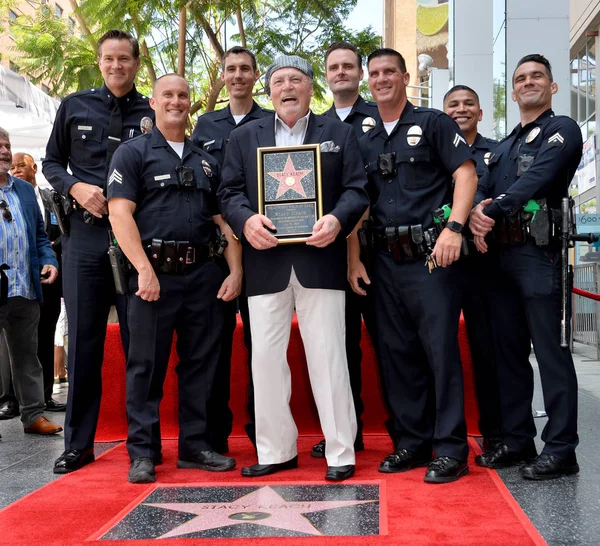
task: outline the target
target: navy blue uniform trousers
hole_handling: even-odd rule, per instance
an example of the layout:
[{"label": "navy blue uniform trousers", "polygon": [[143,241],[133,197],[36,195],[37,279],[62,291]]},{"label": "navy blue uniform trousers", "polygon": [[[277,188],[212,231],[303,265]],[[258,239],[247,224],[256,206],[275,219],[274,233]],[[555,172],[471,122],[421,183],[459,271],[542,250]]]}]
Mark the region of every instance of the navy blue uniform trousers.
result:
[{"label": "navy blue uniform trousers", "polygon": [[177,332],[177,353],[180,361],[176,367],[178,379],[179,406],[178,410],[179,436],[178,450],[181,457],[197,457],[200,451],[211,449],[207,432],[206,406],[211,393],[215,374],[221,353],[221,338],[224,320],[224,305],[216,296],[223,279],[222,271],[216,263],[209,261],[191,266],[182,275],[158,274],[160,286],[160,299],[155,302],[148,302],[135,295],[137,288],[137,275],[131,276],[128,300],[128,318],[130,330],[130,347],[126,370],[128,429],[127,449],[132,460],[139,457],[154,457],[161,452],[159,409],[174,333]]},{"label": "navy blue uniform trousers", "polygon": [[388,253],[378,252],[375,265],[376,308],[382,371],[399,439],[397,447],[417,452],[434,450],[437,456],[447,456],[462,460],[467,460],[466,426],[464,412],[463,376],[458,341],[458,328],[461,305],[461,292],[457,278],[459,271],[455,265],[436,269],[430,275],[423,259],[396,265]]},{"label": "navy blue uniform trousers", "polygon": [[76,211],[71,216],[71,235],[62,238],[63,254],[62,260],[63,274],[63,290],[68,322],[68,354],[67,363],[69,387],[64,429],[66,449],[84,450],[93,446],[98,419],[102,392],[102,378],[101,373],[108,316],[112,303],[116,304],[119,320],[121,337],[125,354],[127,355],[129,340],[126,316],[127,299],[116,295],[108,254],[108,220],[102,220],[93,225],[84,224],[82,211]]},{"label": "navy blue uniform trousers", "polygon": [[532,414],[533,383],[533,371],[529,360],[531,339],[539,367],[545,407],[549,419],[542,433],[542,439],[545,443],[544,452],[562,459],[571,457],[578,443],[577,426],[577,378],[570,349],[560,347],[561,290],[560,247],[537,247],[531,239],[524,246],[506,246],[492,250],[493,269],[495,274],[491,295],[493,299],[492,325],[496,340],[495,349],[497,357],[504,442],[511,448],[520,450],[532,444],[537,431]]}]

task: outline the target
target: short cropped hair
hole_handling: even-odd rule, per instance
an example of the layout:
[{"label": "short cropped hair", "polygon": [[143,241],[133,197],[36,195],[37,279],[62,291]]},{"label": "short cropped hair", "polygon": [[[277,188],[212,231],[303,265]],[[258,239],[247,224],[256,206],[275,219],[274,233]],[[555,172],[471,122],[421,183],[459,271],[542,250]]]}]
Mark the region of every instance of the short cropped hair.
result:
[{"label": "short cropped hair", "polygon": [[8,131],[1,127],[0,128],[0,139],[4,139],[8,141],[10,141],[10,139]]},{"label": "short cropped hair", "polygon": [[529,62],[533,62],[538,63],[543,65],[550,82],[553,82],[553,78],[552,69],[551,65],[547,58],[540,54],[530,54],[521,58],[518,62],[513,73],[512,82],[514,87],[514,80],[515,74],[518,68],[522,65]]},{"label": "short cropped hair", "polygon": [[445,104],[449,96],[453,93],[459,91],[466,91],[472,94],[475,98],[478,104],[480,104],[480,100],[478,94],[471,88],[465,85],[456,85],[453,87],[444,95],[443,102]]},{"label": "short cropped hair", "polygon": [[375,58],[385,56],[392,56],[397,59],[397,63],[402,73],[406,73],[406,64],[405,60],[401,54],[397,51],[391,48],[380,48],[375,50],[368,56],[367,63],[367,68],[370,62]]},{"label": "short cropped hair", "polygon": [[253,70],[255,73],[257,70],[257,61],[255,55],[248,49],[244,47],[240,46],[234,46],[226,51],[222,59],[222,71],[225,71],[227,57],[232,54],[247,54],[251,58]]},{"label": "short cropped hair", "polygon": [[355,54],[357,61],[358,68],[361,69],[362,67],[362,56],[359,52],[356,46],[348,42],[343,41],[339,41],[331,44],[327,50],[326,50],[324,59],[325,63],[325,69],[327,66],[327,60],[329,56],[333,51],[338,50],[350,50]]},{"label": "short cropped hair", "polygon": [[117,29],[112,29],[107,32],[98,40],[97,47],[97,52],[99,57],[101,57],[101,53],[102,45],[105,41],[110,40],[126,40],[130,42],[131,50],[133,57],[137,60],[140,56],[140,52],[138,40],[131,35],[127,32]]}]

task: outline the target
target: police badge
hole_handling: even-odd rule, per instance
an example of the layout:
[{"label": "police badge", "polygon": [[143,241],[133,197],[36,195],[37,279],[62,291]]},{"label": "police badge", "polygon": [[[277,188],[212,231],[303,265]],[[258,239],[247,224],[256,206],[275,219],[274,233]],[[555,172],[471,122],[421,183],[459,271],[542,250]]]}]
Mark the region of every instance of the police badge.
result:
[{"label": "police badge", "polygon": [[368,132],[370,130],[375,127],[376,123],[375,119],[371,117],[366,117],[362,122],[362,129],[364,133]]},{"label": "police badge", "polygon": [[410,146],[414,146],[418,145],[421,140],[422,130],[420,126],[416,125],[410,127],[407,133],[407,141]]},{"label": "police badge", "polygon": [[483,159],[485,164],[488,165],[491,158],[493,154],[490,152],[486,152]]},{"label": "police badge", "polygon": [[212,178],[213,174],[213,173],[209,164],[206,160],[202,160],[202,163],[203,169],[207,177]]},{"label": "police badge", "polygon": [[143,135],[151,131],[153,127],[153,121],[148,117],[143,117],[140,122],[140,129]]},{"label": "police badge", "polygon": [[525,142],[528,144],[532,142],[539,134],[540,132],[540,128],[538,127],[534,127],[528,134]]}]

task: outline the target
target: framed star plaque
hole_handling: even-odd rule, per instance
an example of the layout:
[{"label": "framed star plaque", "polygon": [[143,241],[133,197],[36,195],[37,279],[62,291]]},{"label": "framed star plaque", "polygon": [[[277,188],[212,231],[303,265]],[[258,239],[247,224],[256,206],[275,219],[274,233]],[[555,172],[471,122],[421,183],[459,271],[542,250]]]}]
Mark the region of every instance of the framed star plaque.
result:
[{"label": "framed star plaque", "polygon": [[320,144],[310,144],[291,147],[262,147],[257,149],[258,181],[258,212],[270,218],[276,227],[275,237],[279,239],[280,244],[301,243],[311,236],[314,224],[323,214]]}]

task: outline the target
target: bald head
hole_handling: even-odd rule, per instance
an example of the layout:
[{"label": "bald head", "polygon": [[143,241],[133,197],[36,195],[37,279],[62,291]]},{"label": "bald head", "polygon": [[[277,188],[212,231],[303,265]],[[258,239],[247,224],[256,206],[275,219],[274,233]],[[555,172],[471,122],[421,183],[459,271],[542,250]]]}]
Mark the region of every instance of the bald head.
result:
[{"label": "bald head", "polygon": [[26,153],[17,152],[12,155],[12,164],[10,172],[12,176],[19,178],[28,182],[35,187],[36,185],[36,180],[37,166],[33,157]]}]

